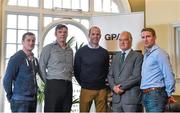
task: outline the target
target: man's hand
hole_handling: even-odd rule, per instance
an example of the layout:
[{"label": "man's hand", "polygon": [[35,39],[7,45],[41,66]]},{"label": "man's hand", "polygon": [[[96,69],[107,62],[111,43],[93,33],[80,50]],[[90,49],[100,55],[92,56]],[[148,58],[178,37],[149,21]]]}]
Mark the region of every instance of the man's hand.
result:
[{"label": "man's hand", "polygon": [[114,85],[113,91],[114,89],[114,92],[118,94],[121,94],[125,91],[120,88],[121,87],[120,84],[115,86]]},{"label": "man's hand", "polygon": [[168,102],[169,104],[174,103],[176,103],[177,102],[173,96],[169,96],[168,98]]}]

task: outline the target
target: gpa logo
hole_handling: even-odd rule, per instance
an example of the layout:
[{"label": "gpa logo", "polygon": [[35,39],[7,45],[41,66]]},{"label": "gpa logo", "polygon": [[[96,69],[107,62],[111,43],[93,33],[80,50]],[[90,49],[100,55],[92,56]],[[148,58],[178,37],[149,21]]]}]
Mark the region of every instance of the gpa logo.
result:
[{"label": "gpa logo", "polygon": [[118,38],[120,34],[106,34],[105,36],[105,40],[118,40]]}]

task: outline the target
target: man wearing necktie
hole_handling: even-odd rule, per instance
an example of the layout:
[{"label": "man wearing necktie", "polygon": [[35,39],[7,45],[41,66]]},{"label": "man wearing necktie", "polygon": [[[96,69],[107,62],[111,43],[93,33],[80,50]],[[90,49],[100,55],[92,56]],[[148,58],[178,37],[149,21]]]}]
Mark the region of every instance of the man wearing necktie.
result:
[{"label": "man wearing necktie", "polygon": [[132,41],[132,37],[130,32],[125,31],[120,34],[119,41],[120,52],[117,53],[114,57],[112,61],[112,64],[109,71],[108,78],[109,83],[111,88],[113,92],[112,102],[112,106],[113,112],[140,112],[141,110],[140,100],[141,96],[140,88],[141,72],[141,67],[143,59],[143,55],[141,53],[135,52],[132,48],[131,50]]}]

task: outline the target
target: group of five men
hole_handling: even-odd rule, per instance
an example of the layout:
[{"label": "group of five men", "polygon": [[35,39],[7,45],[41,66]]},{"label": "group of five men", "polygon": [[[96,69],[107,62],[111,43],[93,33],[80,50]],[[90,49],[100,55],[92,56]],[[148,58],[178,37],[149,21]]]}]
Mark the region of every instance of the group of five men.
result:
[{"label": "group of five men", "polygon": [[66,39],[68,35],[68,29],[66,25],[60,24],[56,26],[55,31],[56,41],[44,47],[42,50],[39,61],[33,56],[32,50],[34,49],[35,41],[35,35],[29,32],[24,34],[22,40],[23,49],[14,54],[9,61],[3,82],[4,88],[7,94],[7,98],[11,105],[12,112],[36,112],[37,94],[37,90],[36,73],[38,73],[45,84],[45,99],[44,112],[70,112],[72,104],[72,81],[73,72],[76,79],[81,86],[80,101],[80,112],[89,112],[91,105],[94,99],[97,112],[106,112],[107,108],[107,93],[106,78],[108,81],[109,85],[113,92],[112,99],[112,110],[115,112],[138,112],[142,111],[141,101],[147,112],[161,112],[165,111],[165,107],[168,102],[175,102],[174,98],[171,96],[175,89],[175,81],[168,54],[155,44],[156,34],[153,28],[146,28],[142,29],[141,34],[145,49],[144,58],[141,53],[134,51],[131,47],[133,38],[130,32],[126,31],[121,32],[119,38],[119,44],[120,50],[113,58],[111,65],[109,69],[109,56],[108,51],[100,46],[99,43],[101,36],[101,31],[99,27],[95,26],[91,27],[89,31],[89,43],[78,50],[75,55],[74,64],[73,61],[73,51],[66,42]]}]

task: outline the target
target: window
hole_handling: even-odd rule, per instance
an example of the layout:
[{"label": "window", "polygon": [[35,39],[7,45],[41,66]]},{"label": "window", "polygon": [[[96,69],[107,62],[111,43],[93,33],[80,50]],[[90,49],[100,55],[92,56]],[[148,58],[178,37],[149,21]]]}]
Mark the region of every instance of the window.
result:
[{"label": "window", "polygon": [[[13,14],[9,14],[11,13],[7,14],[7,20],[6,37],[7,37],[5,42],[7,50],[6,51],[6,57],[5,57],[7,61],[16,51],[17,51],[21,49],[22,49],[22,43],[21,45],[22,39],[22,35],[27,32],[30,31],[28,32],[33,32],[35,34],[36,38],[36,43],[35,48],[39,48],[37,47],[38,45],[38,18],[37,16],[29,15]],[[33,49],[35,50],[33,51],[36,57],[38,57],[38,51],[37,49]],[[15,21],[12,21],[13,20]]]},{"label": "window", "polygon": [[39,0],[8,0],[8,5],[22,6],[31,7],[39,7]]},{"label": "window", "polygon": [[89,11],[89,0],[45,0],[44,3],[44,8],[50,9],[54,9],[65,10],[69,9],[73,10],[74,9],[78,9],[84,11]]},{"label": "window", "polygon": [[175,41],[175,45],[174,43],[175,48],[175,52],[176,66],[175,64],[176,69],[174,70],[176,70],[176,74],[178,74],[175,76],[180,77],[180,26],[178,27],[176,27],[175,30],[175,38],[176,36]]},{"label": "window", "polygon": [[109,12],[118,13],[119,12],[118,9],[117,5],[112,1],[114,0],[95,0],[94,3],[94,11],[99,12]]}]

